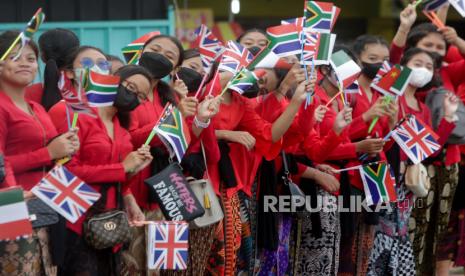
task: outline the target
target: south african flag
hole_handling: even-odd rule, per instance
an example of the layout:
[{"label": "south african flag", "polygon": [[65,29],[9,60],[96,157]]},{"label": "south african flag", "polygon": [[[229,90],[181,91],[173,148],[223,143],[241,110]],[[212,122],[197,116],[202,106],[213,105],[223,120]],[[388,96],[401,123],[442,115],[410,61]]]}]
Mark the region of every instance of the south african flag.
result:
[{"label": "south african flag", "polygon": [[122,47],[122,52],[125,59],[128,64],[137,64],[138,61],[140,57],[142,49],[146,41],[147,41],[154,36],[158,35],[161,33],[158,31],[154,31],[146,34],[140,37],[129,44],[123,48]]},{"label": "south african flag", "polygon": [[91,70],[87,69],[85,75],[83,86],[85,90],[87,99],[90,106],[95,107],[112,106],[116,95],[118,86],[119,86],[120,79],[118,76],[106,75],[100,74]]}]

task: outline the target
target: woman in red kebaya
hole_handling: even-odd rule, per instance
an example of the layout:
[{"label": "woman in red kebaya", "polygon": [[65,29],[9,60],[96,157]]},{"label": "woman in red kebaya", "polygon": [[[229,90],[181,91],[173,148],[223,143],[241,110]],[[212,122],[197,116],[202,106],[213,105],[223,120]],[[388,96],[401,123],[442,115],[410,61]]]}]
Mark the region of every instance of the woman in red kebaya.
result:
[{"label": "woman in red kebaya", "polygon": [[[126,210],[130,224],[134,224],[145,219],[132,194],[127,180],[147,166],[151,162],[152,157],[147,146],[143,146],[134,152],[131,142],[131,138],[127,129],[129,125],[129,113],[147,98],[150,88],[150,75],[145,69],[137,66],[128,66],[120,69],[121,83],[117,91],[113,105],[93,109],[97,116],[80,115],[78,120],[79,136],[81,143],[81,148],[67,165],[68,169],[103,195],[101,199],[92,206],[90,210],[75,223],[67,223],[66,251],[64,263],[59,272],[65,275],[119,275],[119,266],[113,265],[119,262],[117,257],[119,253],[116,248],[98,250],[93,248],[84,241],[82,225],[85,219],[99,213],[116,208]],[[73,78],[79,73],[83,58],[90,58],[94,60],[105,58],[99,51],[77,51],[73,64],[74,70],[66,73]]]},{"label": "woman in red kebaya", "polygon": [[[381,210],[379,223],[376,229],[374,244],[371,252],[368,271],[368,275],[414,275],[416,271],[422,271],[421,275],[432,273],[423,271],[424,264],[415,267],[415,256],[426,258],[435,254],[432,250],[423,254],[414,253],[415,249],[415,241],[420,238],[422,243],[431,243],[423,238],[417,237],[417,234],[422,235],[422,229],[430,224],[434,227],[438,226],[434,221],[415,223],[411,218],[412,210],[417,213],[417,218],[427,217],[429,212],[432,220],[436,214],[415,204],[416,196],[405,186],[405,179],[408,157],[402,150],[396,151],[397,144],[394,144],[388,153],[389,160],[396,176],[396,192],[398,199],[396,203],[392,203],[390,210]],[[406,66],[412,70],[412,74],[404,94],[399,99],[398,120],[408,115],[413,115],[432,128],[432,119],[429,108],[415,97],[416,90],[424,87],[432,81],[435,70],[435,63],[433,55],[426,51],[418,48],[413,48],[406,51],[401,61],[401,65]],[[455,127],[455,114],[457,110],[459,99],[449,92],[444,98],[444,115],[435,131],[439,137],[438,142],[442,148]],[[437,184],[433,183],[430,192],[438,190]],[[430,261],[429,266],[434,266],[435,260],[433,257]],[[409,227],[416,227],[409,234]],[[431,161],[434,156],[425,162]]]},{"label": "woman in red kebaya", "polygon": [[[31,41],[20,50],[20,44],[16,46],[6,59],[0,77],[0,152],[5,153],[7,165],[12,167],[16,184],[24,188],[27,199],[33,195],[28,191],[35,186],[53,165],[53,161],[75,153],[79,148],[79,141],[75,129],[57,137],[56,130],[44,109],[37,103],[25,100],[25,89],[34,79],[38,69],[37,57],[38,53],[37,46]],[[22,275],[27,274],[36,275],[44,273],[56,273],[52,269],[48,244],[48,235],[45,227],[35,230],[33,237],[0,243],[0,270],[9,274]],[[18,32],[7,31],[0,35],[0,52],[2,56],[19,34]]]}]

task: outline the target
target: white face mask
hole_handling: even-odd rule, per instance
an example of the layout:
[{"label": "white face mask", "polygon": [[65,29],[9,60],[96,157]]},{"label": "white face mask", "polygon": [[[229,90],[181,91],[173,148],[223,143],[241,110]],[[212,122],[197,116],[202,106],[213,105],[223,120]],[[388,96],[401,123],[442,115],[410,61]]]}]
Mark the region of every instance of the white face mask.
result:
[{"label": "white face mask", "polygon": [[419,88],[423,87],[431,81],[433,77],[433,73],[426,68],[425,67],[422,67],[418,68],[413,68],[412,70],[412,74],[410,79],[409,84],[414,87]]}]

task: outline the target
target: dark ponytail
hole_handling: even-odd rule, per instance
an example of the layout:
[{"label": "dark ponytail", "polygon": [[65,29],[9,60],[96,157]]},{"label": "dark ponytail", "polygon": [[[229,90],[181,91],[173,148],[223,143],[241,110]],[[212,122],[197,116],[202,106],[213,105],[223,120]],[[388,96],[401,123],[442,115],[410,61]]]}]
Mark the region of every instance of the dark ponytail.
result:
[{"label": "dark ponytail", "polygon": [[45,64],[44,73],[44,87],[41,102],[42,105],[47,111],[54,105],[62,99],[61,94],[57,86],[59,79],[59,72],[66,64],[66,58],[70,51],[72,51],[79,46],[79,39],[72,31],[65,29],[58,29],[60,28],[46,31],[39,37],[39,45],[41,52],[41,58]]}]

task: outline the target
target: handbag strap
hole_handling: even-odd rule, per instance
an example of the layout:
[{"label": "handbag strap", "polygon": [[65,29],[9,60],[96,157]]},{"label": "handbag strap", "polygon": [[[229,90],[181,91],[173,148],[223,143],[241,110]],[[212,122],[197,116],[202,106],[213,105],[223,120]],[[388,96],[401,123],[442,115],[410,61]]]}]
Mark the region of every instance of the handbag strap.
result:
[{"label": "handbag strap", "polygon": [[290,173],[288,164],[287,159],[287,157],[283,149],[281,152],[283,165],[284,171],[283,181],[284,179],[287,186],[287,180],[290,180]]},{"label": "handbag strap", "polygon": [[202,141],[200,141],[202,153],[202,157],[204,162],[206,175],[207,175],[207,179],[211,179],[209,174],[208,167],[206,159],[206,156],[204,146]]}]

